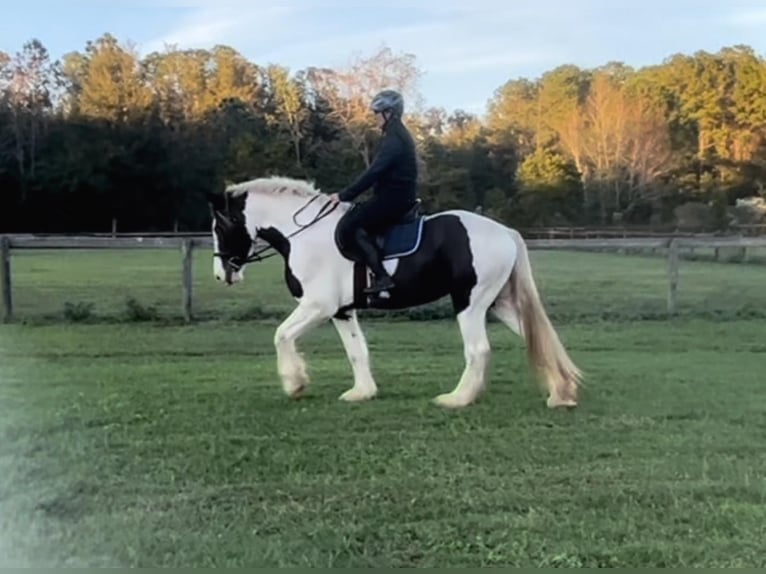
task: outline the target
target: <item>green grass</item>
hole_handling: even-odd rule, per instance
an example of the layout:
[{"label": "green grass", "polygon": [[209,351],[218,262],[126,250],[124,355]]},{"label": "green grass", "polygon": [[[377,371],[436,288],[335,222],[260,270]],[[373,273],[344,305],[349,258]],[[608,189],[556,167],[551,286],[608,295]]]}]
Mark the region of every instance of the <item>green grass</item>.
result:
[{"label": "green grass", "polygon": [[765,566],[766,477],[766,389],[763,385],[764,329],[760,322],[571,325],[560,332],[591,381],[579,410],[550,413],[525,371],[521,346],[510,333],[493,324],[493,384],[480,403],[462,412],[444,412],[429,401],[455,384],[463,364],[457,331],[435,321],[409,325],[379,322],[366,326],[381,396],[360,406],[340,403],[336,397],[351,384],[350,373],[334,330],[323,327],[302,343],[314,379],[307,398],[294,403],[281,395],[270,344],[274,325],[251,323],[182,327],[127,325],[15,327],[3,328],[0,442],[0,545],[11,563],[35,565],[199,566],[204,565],[406,566],[550,565],[601,566]]},{"label": "green grass", "polygon": [[[283,396],[276,374],[272,339],[277,320],[137,323],[121,320],[127,295],[169,317],[177,310],[179,264],[177,255],[160,251],[123,254],[23,254],[14,259],[20,314],[38,321],[0,327],[0,565],[55,566],[749,566],[766,566],[766,385],[766,329],[762,320],[764,269],[754,266],[683,262],[681,277],[682,318],[663,320],[665,264],[652,258],[534,252],[539,284],[565,344],[589,378],[578,410],[551,413],[526,370],[522,342],[497,323],[490,326],[493,355],[490,389],[478,404],[461,412],[442,411],[430,399],[453,388],[464,365],[459,334],[453,321],[363,321],[381,396],[367,404],[347,405],[336,398],[352,384],[351,371],[337,335],[329,325],[309,334],[300,344],[313,378],[307,397],[295,403]],[[276,266],[251,269],[243,288],[227,289],[210,282],[207,255],[198,254],[197,277],[200,310],[209,318],[243,315],[254,304],[265,314],[278,314],[291,308]],[[99,321],[86,325],[59,320],[63,302],[92,301]]]}]

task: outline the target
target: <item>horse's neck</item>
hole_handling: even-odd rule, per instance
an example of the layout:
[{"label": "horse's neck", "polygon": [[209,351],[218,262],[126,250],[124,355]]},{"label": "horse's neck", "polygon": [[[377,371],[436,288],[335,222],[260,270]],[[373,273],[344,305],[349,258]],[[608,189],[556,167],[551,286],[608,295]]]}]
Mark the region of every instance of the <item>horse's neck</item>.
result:
[{"label": "horse's neck", "polygon": [[313,222],[317,217],[322,216],[322,220],[336,221],[340,214],[338,208],[329,215],[325,215],[329,209],[324,207],[329,199],[319,195],[315,199],[298,196],[285,195],[272,196],[266,195],[253,195],[248,202],[248,213],[258,228],[272,228],[276,229],[286,236],[294,233],[303,227]]}]

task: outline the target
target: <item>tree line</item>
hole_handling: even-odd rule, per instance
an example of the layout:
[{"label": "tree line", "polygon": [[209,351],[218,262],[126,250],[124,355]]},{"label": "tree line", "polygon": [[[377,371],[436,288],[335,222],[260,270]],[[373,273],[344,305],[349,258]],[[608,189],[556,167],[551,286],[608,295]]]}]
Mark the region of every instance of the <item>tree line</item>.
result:
[{"label": "tree line", "polygon": [[763,214],[733,209],[739,198],[766,198],[766,62],[747,46],[726,47],[715,53],[676,54],[655,65],[636,69],[614,61],[592,70],[564,64],[536,78],[513,78],[489,95],[485,116],[425,107],[418,89],[421,72],[413,55],[396,53],[386,46],[367,56],[355,56],[343,69],[310,68],[293,72],[280,65],[251,63],[231,46],[216,46],[208,50],[179,50],[172,47],[140,57],[135,49],[106,34],[54,62],[40,40],[30,40],[15,54],[0,53],[0,232],[160,231],[206,229],[210,218],[204,195],[231,182],[272,173],[311,179],[325,191],[338,191],[353,180],[371,160],[378,135],[366,108],[374,92],[392,86],[404,92],[409,106],[406,121],[417,139],[421,170],[420,195],[429,211],[459,207],[481,211],[515,226],[673,223],[686,211],[710,227],[724,227],[735,217],[754,221]]}]

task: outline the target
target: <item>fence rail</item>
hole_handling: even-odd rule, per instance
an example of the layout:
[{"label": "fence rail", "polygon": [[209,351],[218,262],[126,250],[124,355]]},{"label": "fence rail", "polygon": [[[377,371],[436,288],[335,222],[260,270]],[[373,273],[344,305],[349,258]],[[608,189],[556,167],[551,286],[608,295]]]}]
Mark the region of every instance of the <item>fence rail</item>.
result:
[{"label": "fence rail", "polygon": [[748,236],[766,236],[766,224],[734,224],[729,227],[727,231],[718,231],[707,228],[699,228],[668,226],[641,226],[581,227],[552,227],[519,229],[526,238],[552,239],[559,238],[621,238],[644,237],[681,237],[735,235]]},{"label": "fence rail", "polygon": [[[658,238],[681,237],[761,236],[766,236],[766,223],[762,224],[732,224],[726,231],[700,227],[696,228],[689,227],[636,225],[630,226],[609,226],[605,227],[589,226],[542,227],[518,228],[519,232],[527,239],[641,238],[646,237]],[[57,233],[42,233],[27,235],[7,233],[16,237],[49,237],[53,238],[70,237],[137,238],[194,238],[205,239],[210,237],[210,231],[144,231],[142,232],[93,232]]]},{"label": "fence rail", "polygon": [[[181,256],[181,308],[184,319],[191,322],[193,315],[192,270],[193,252],[196,247],[212,248],[212,240],[209,235],[188,235],[179,234],[169,236],[63,236],[7,235],[0,239],[0,265],[4,322],[13,321],[13,302],[11,257],[14,250],[126,249],[157,248],[170,249],[179,249]],[[672,315],[677,311],[677,292],[679,272],[679,254],[681,249],[709,248],[713,249],[728,248],[740,248],[744,255],[747,248],[766,248],[766,237],[721,237],[701,236],[688,237],[667,236],[661,237],[550,239],[526,239],[529,249],[552,250],[578,250],[667,249],[668,274],[667,312]]]}]

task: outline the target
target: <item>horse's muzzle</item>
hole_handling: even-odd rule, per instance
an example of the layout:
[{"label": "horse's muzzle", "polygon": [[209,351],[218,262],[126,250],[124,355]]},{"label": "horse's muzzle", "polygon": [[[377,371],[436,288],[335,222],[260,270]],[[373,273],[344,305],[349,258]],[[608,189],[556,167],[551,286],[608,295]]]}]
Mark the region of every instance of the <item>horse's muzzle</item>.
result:
[{"label": "horse's muzzle", "polygon": [[238,283],[242,281],[241,269],[235,266],[227,265],[225,266],[224,281],[225,285],[232,285]]}]

